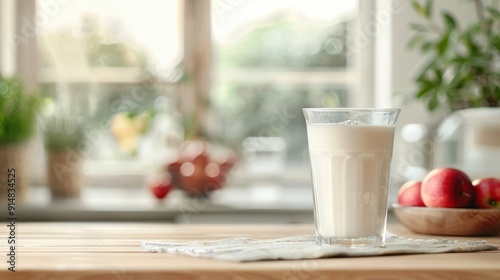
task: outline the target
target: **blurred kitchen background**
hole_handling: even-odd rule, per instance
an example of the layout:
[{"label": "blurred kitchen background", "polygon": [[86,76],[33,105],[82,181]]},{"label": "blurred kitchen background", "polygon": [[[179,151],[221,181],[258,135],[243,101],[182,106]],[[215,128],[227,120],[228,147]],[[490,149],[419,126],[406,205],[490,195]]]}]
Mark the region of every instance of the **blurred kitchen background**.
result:
[{"label": "blurred kitchen background", "polygon": [[[498,102],[486,103],[476,92],[472,104],[449,98],[439,92],[458,92],[465,84],[454,84],[456,79],[429,66],[428,61],[453,51],[455,34],[483,17],[492,17],[491,28],[498,39],[499,17],[497,1],[437,1],[365,0],[353,1],[331,0],[109,0],[95,1],[73,0],[0,0],[0,93],[2,97],[0,121],[0,172],[15,165],[17,184],[17,215],[21,221],[48,220],[164,221],[183,223],[312,223],[312,196],[305,126],[301,107],[397,107],[402,109],[398,124],[392,170],[390,203],[394,202],[399,186],[409,179],[420,179],[434,166],[454,166],[464,169],[473,177],[500,175],[500,115],[497,108],[476,111],[467,107],[498,107]],[[498,55],[482,56],[481,50],[490,53],[499,52],[499,41],[492,41],[493,50],[482,50],[481,39],[470,41],[480,45],[476,54],[463,49],[463,56],[487,65],[492,73],[488,79],[497,101],[500,94]],[[416,80],[426,65],[441,80],[434,96],[432,78]],[[460,71],[479,75],[483,73],[463,62]],[[446,34],[425,47],[428,33]],[[192,180],[183,178],[196,175],[200,167],[204,176]],[[11,109],[17,106],[22,113],[15,115]],[[484,20],[471,34],[479,33]]]}]

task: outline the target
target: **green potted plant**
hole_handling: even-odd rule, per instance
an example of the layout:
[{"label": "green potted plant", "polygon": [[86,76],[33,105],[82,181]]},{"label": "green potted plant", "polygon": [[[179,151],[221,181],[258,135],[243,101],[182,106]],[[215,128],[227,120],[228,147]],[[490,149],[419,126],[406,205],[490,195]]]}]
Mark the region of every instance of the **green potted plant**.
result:
[{"label": "green potted plant", "polygon": [[433,15],[433,0],[428,0],[424,2],[412,1],[413,8],[423,19],[421,23],[415,23],[410,26],[415,33],[409,43],[409,47],[418,47],[425,60],[416,77],[416,98],[425,102],[429,111],[434,111],[440,108],[444,110],[446,118],[440,122],[433,134],[433,167],[448,166],[457,167],[467,172],[470,176],[475,178],[498,175],[500,171],[497,161],[500,154],[500,110],[499,106],[500,94],[500,14],[498,2],[489,2],[497,5],[487,5],[481,0],[472,0],[475,18],[466,25],[461,25],[453,14],[447,11],[442,11],[440,17],[442,24],[435,23]]},{"label": "green potted plant", "polygon": [[83,122],[77,118],[64,114],[49,116],[44,123],[44,144],[47,155],[47,185],[51,191],[53,198],[75,198],[79,197],[84,184],[84,178],[82,168],[85,156],[83,152],[85,140],[85,132]]},{"label": "green potted plant", "polygon": [[[35,133],[36,127],[36,118],[39,105],[37,94],[26,91],[23,87],[21,81],[15,78],[5,78],[0,75],[0,171],[1,169],[0,178],[1,182],[8,182],[7,174],[7,170],[13,170],[15,173],[15,179],[16,199],[23,200],[31,184],[31,172],[29,155],[30,141]],[[4,183],[0,185],[0,196],[6,196],[8,185]]]},{"label": "green potted plant", "polygon": [[429,111],[433,111],[442,106],[451,111],[469,108],[482,107],[498,107],[500,98],[500,69],[497,62],[500,57],[500,12],[495,6],[485,6],[482,0],[474,0],[476,19],[466,26],[461,26],[452,14],[446,11],[442,12],[441,16],[443,24],[439,25],[433,19],[433,0],[428,0],[424,3],[417,1],[412,2],[413,8],[422,18],[422,22],[410,24],[415,34],[409,42],[409,47],[418,47],[426,59],[423,67],[419,70],[415,81],[417,86],[415,97],[425,102]]}]

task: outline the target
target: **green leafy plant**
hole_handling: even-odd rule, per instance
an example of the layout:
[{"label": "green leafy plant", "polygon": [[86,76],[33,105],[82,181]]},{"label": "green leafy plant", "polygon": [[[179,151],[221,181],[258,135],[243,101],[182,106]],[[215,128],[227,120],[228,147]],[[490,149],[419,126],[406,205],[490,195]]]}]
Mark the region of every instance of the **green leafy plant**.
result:
[{"label": "green leafy plant", "polygon": [[4,78],[0,75],[0,144],[5,144],[22,142],[27,140],[35,134],[36,124],[36,118],[39,107],[39,99],[37,94],[25,91],[21,82],[21,81],[15,78]]},{"label": "green leafy plant", "polygon": [[70,149],[80,150],[84,148],[85,132],[84,125],[80,120],[69,117],[71,116],[54,115],[46,119],[44,126],[44,144],[47,151],[60,151]]},{"label": "green leafy plant", "polygon": [[426,62],[416,78],[417,90],[414,97],[425,101],[429,111],[433,111],[443,105],[452,111],[474,107],[498,107],[500,98],[500,69],[498,65],[500,57],[500,12],[494,6],[487,6],[480,0],[474,0],[476,19],[466,26],[460,26],[455,17],[447,11],[443,11],[440,16],[442,23],[441,27],[433,21],[433,0],[428,0],[424,2],[412,1],[413,8],[422,18],[424,23],[413,23],[410,27],[415,33],[407,45],[412,48],[417,47],[425,56]]}]

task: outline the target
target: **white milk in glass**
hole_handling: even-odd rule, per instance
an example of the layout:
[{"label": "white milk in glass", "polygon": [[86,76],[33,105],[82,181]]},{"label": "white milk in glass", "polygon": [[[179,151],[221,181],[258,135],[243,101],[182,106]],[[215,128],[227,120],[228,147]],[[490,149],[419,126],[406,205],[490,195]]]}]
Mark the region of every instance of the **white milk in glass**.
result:
[{"label": "white milk in glass", "polygon": [[385,230],[385,223],[387,207],[388,184],[395,126],[332,124],[309,124],[307,128],[308,132],[308,142],[313,176],[316,226],[317,234],[328,237],[351,238],[361,237],[382,236]]}]

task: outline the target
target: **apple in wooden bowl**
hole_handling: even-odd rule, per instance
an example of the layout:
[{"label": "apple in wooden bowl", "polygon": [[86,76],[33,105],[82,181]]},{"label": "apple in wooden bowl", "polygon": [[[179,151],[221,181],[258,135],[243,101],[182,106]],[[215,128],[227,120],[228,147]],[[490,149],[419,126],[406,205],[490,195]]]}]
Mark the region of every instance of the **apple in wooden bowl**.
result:
[{"label": "apple in wooden bowl", "polygon": [[464,172],[453,168],[440,168],[429,172],[421,182],[408,182],[402,186],[398,194],[398,204],[393,205],[393,210],[395,215],[401,223],[409,229],[417,233],[439,235],[462,236],[483,236],[500,234],[500,178],[486,178],[472,182]]}]

